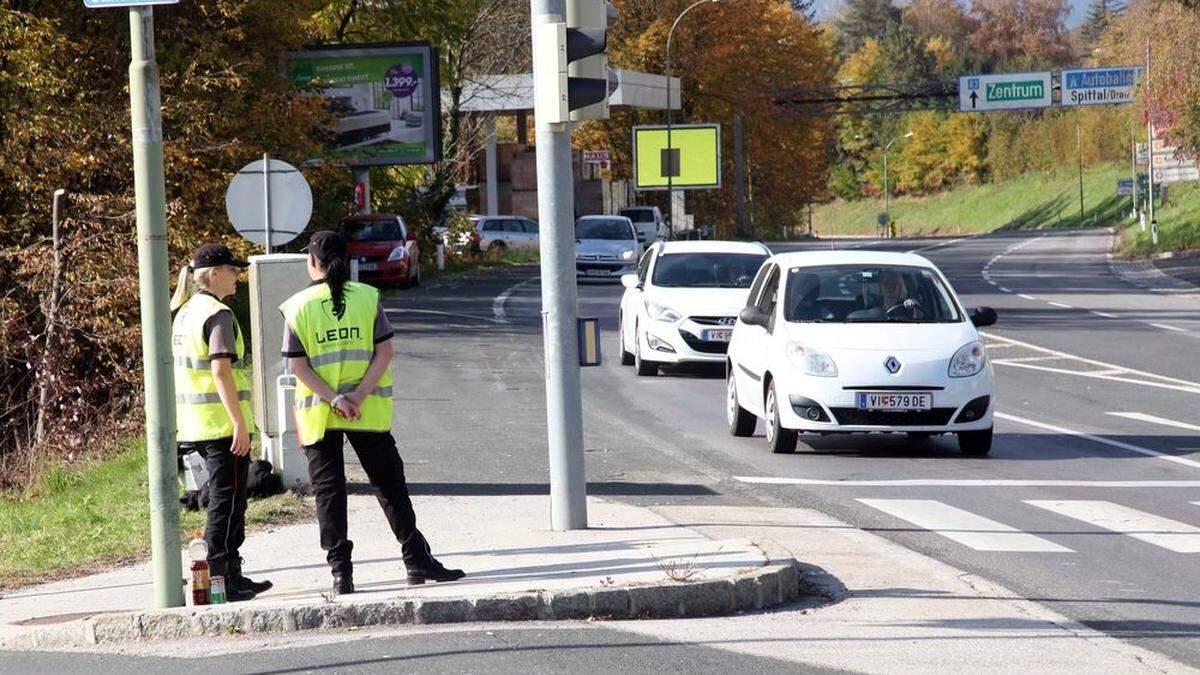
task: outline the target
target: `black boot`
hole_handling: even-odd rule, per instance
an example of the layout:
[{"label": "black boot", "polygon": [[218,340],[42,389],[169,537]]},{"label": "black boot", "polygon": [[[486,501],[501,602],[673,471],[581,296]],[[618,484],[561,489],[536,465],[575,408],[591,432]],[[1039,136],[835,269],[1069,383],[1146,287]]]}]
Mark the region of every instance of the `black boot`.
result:
[{"label": "black boot", "polygon": [[[209,561],[210,577],[221,576],[224,581],[226,598],[228,602],[238,602],[251,600],[256,596],[255,592],[239,585],[240,571],[234,561],[220,562]],[[233,576],[236,572],[237,576]]]},{"label": "black boot", "polygon": [[228,578],[241,589],[248,590],[257,595],[262,593],[272,588],[273,584],[270,580],[259,582],[255,582],[242,575],[242,565],[243,561],[240,557],[230,561],[227,565]]},{"label": "black boot", "polygon": [[332,587],[334,595],[341,595],[354,593],[355,589],[351,572],[347,571],[345,572],[333,572],[333,579]]},{"label": "black boot", "polygon": [[447,568],[431,556],[424,568],[407,568],[407,581],[409,585],[421,585],[427,581],[444,582],[459,580],[465,576],[464,570]]}]

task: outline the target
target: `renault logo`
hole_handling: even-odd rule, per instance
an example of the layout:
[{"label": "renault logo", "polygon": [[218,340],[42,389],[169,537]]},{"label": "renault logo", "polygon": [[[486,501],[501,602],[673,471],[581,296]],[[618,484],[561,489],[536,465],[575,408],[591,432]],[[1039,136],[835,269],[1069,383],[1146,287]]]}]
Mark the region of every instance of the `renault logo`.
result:
[{"label": "renault logo", "polygon": [[890,356],[885,360],[884,365],[888,372],[894,375],[901,369],[902,365],[895,356]]}]

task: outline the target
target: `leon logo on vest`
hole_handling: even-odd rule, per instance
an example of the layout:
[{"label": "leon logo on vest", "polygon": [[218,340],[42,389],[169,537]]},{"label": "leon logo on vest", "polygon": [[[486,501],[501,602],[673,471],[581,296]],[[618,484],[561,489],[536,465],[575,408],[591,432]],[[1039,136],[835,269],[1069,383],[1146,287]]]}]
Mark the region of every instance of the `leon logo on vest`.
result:
[{"label": "leon logo on vest", "polygon": [[342,327],[338,328],[333,328],[323,331],[315,331],[315,336],[317,344],[323,344],[329,342],[359,339],[361,338],[361,330],[357,327]]}]

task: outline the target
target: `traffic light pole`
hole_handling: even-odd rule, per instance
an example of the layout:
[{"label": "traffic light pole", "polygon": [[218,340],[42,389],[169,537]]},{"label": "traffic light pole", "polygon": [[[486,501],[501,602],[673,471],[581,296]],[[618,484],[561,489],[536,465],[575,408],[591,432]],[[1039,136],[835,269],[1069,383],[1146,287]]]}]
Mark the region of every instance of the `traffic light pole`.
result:
[{"label": "traffic light pole", "polygon": [[173,368],[170,334],[169,287],[160,93],[153,32],[153,9],[149,6],[130,7],[131,60],[129,68],[132,131],[144,372],[146,432],[151,523],[150,527],[155,603],[159,608],[184,605],[179,529],[180,525],[176,461]]},{"label": "traffic light pole", "polygon": [[[536,118],[536,147],[538,216],[541,224],[540,255],[551,509],[552,528],[561,531],[587,528],[585,468],[583,442],[581,390],[578,345],[573,189],[569,122],[550,122]],[[531,21],[536,31],[540,24],[563,23],[566,16],[566,0],[531,0]],[[535,86],[545,86],[544,82],[535,82]]]}]

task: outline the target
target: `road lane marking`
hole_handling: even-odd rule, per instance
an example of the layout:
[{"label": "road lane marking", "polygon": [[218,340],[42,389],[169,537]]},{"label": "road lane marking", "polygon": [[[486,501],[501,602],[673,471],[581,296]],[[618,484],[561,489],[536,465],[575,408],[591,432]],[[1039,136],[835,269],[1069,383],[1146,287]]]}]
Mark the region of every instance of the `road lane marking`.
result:
[{"label": "road lane marking", "polygon": [[1150,326],[1165,330],[1180,332],[1190,332],[1186,329],[1182,328],[1165,324],[1157,323],[1148,323]]},{"label": "road lane marking", "polygon": [[1117,316],[1110,313],[1105,312],[1096,310],[1092,310],[1088,313],[1105,318],[1114,319],[1118,318]]},{"label": "road lane marking", "polygon": [[1178,464],[1200,470],[1200,462],[1124,442],[1066,428],[997,411],[993,414],[996,418],[1050,431],[1063,435],[1069,435],[1112,447]]},{"label": "road lane marking", "polygon": [[1129,372],[1123,369],[1115,368],[1106,370],[1088,371],[1082,371],[1023,363],[1012,360],[1001,359],[993,361],[994,364],[1003,365],[1014,367],[1104,380],[1166,389],[1195,394],[1200,394],[1200,388],[1160,382],[1133,379],[1113,374]]},{"label": "road lane marking", "polygon": [[817,486],[826,487],[1074,487],[1097,488],[1200,488],[1200,480],[1150,480],[1102,481],[1038,479],[907,479],[849,480],[793,478],[779,477],[733,476],[734,480],[750,484]]},{"label": "road lane marking", "polygon": [[1038,300],[1034,297],[1023,293],[1018,293],[1018,297],[1028,300],[1033,301]]},{"label": "road lane marking", "polygon": [[1200,528],[1184,523],[1140,511],[1107,501],[1071,500],[1025,500],[1025,503],[1104,529],[1129,536],[1168,550],[1181,553],[1200,553]]},{"label": "road lane marking", "polygon": [[1006,287],[999,287],[999,290],[1005,293],[1012,293],[1011,289],[1010,289]]},{"label": "road lane marking", "polygon": [[494,298],[492,306],[493,317],[496,323],[506,324],[509,323],[505,305],[512,294],[527,284],[538,281],[541,277],[532,277],[534,278],[524,280],[513,285],[506,289]]},{"label": "road lane marking", "polygon": [[1053,301],[1047,301],[1050,305],[1061,308],[1068,309],[1072,309],[1073,307],[1071,305],[1064,303]]},{"label": "road lane marking", "polygon": [[869,499],[857,499],[861,503],[978,551],[1015,552],[1045,552],[1072,553],[1072,550],[1037,536],[1016,529],[1004,524],[935,500]]},{"label": "road lane marking", "polygon": [[934,249],[952,245],[974,237],[963,237],[913,249],[906,252],[910,254]]},{"label": "road lane marking", "polygon": [[[1183,386],[1193,390],[1200,391],[1200,383],[1182,379],[1157,374],[1084,357],[1053,349],[1040,346],[988,332],[983,331],[979,333],[990,340],[1005,342],[1045,354],[1050,354],[1092,365],[1105,369],[1118,369],[1130,374],[1150,378]],[[1132,383],[1139,384],[1140,382],[1130,380]],[[993,348],[990,344],[988,348]]]},{"label": "road lane marking", "polygon": [[1107,412],[1106,414],[1111,416],[1146,422],[1193,431],[1200,431],[1200,426],[1143,413],[1133,412]]}]

